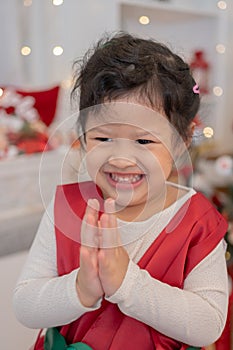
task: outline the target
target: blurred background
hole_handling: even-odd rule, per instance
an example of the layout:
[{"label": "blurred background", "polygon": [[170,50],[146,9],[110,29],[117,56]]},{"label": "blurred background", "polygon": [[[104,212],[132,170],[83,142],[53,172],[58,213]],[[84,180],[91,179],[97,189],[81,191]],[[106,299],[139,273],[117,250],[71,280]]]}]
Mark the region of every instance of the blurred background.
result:
[{"label": "blurred background", "polygon": [[123,30],[148,38],[153,38],[166,44],[190,64],[201,91],[201,108],[195,119],[196,128],[190,155],[193,163],[193,169],[183,169],[184,182],[204,193],[225,216],[229,222],[229,229],[226,235],[228,245],[227,260],[230,268],[232,259],[233,229],[233,100],[233,43],[232,39],[233,25],[233,1],[198,0],[39,0],[0,0],[0,16],[1,30],[0,41],[1,53],[0,76],[0,276],[1,283],[0,294],[0,335],[1,347],[7,350],[23,350],[28,349],[38,331],[25,329],[15,319],[12,311],[11,300],[12,293],[17,277],[26,257],[43,212],[50,200],[58,183],[75,182],[78,178],[77,170],[79,163],[79,144],[75,140],[75,109],[70,106],[70,92],[72,84],[72,66],[75,59],[80,59],[89,48],[105,33]]}]

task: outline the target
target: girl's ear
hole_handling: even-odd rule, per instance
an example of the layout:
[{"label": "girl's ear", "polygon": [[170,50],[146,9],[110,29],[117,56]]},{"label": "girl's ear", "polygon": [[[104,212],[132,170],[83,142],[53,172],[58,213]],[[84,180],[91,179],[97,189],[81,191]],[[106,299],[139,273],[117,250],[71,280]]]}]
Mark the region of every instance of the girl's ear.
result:
[{"label": "girl's ear", "polygon": [[187,148],[189,148],[190,145],[192,141],[192,139],[196,125],[197,124],[193,121],[194,122],[191,122],[189,127],[188,130],[188,137],[186,141],[185,142]]}]

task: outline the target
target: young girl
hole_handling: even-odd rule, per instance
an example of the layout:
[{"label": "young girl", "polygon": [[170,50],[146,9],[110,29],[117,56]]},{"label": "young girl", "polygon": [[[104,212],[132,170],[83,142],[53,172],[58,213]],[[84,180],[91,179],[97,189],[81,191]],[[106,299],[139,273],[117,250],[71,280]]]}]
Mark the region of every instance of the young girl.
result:
[{"label": "young girl", "polygon": [[44,215],[27,261],[15,291],[14,305],[17,318],[26,326],[34,328],[47,328],[46,335],[39,335],[34,350],[85,349],[103,350],[136,349],[150,350],[200,348],[212,343],[220,336],[225,324],[228,300],[224,237],[227,229],[227,223],[204,196],[190,188],[169,181],[174,167],[189,145],[192,136],[193,120],[199,107],[199,91],[186,63],[162,44],[121,33],[111,38],[100,41],[91,56],[86,58],[76,78],[73,95],[80,89],[80,111],[78,126],[82,148],[86,153],[86,166],[92,181],[58,186],[55,197]]}]

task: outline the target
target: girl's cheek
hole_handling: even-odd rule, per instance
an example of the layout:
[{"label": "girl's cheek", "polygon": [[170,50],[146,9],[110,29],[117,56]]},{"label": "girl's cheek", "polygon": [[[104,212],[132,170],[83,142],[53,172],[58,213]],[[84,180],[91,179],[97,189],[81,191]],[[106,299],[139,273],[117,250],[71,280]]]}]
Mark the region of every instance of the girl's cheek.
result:
[{"label": "girl's cheek", "polygon": [[103,149],[103,147],[97,146],[94,147],[90,149],[87,149],[86,158],[86,162],[87,170],[92,179],[95,179],[100,169],[107,161],[109,157],[109,152]]}]

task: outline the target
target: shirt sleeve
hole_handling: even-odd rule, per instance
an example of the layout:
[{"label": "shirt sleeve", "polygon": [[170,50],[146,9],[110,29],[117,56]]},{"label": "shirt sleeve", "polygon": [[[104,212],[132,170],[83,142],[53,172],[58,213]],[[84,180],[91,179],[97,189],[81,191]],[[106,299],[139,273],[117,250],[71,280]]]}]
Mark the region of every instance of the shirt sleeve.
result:
[{"label": "shirt sleeve", "polygon": [[140,269],[138,265],[131,260],[129,264],[127,272],[122,284],[115,294],[106,299],[113,303],[117,303],[122,312],[129,316],[147,324],[158,331],[172,338],[187,344],[191,344],[194,346],[202,346],[212,344],[221,334],[225,325],[228,303],[228,282],[225,255],[225,246],[222,240],[215,249],[192,270],[185,280],[183,289],[176,288],[152,278],[146,270]]},{"label": "shirt sleeve", "polygon": [[52,201],[43,216],[36,236],[31,248],[27,259],[16,286],[13,299],[13,305],[16,317],[21,323],[30,328],[45,328],[68,324],[78,318],[83,314],[87,312],[98,308],[100,303],[91,308],[84,307],[79,300],[76,290],[76,277],[79,269],[74,270],[70,273],[62,276],[58,276],[56,258],[56,245],[53,218],[53,209],[54,201]]}]

